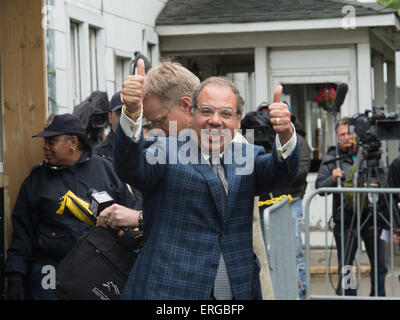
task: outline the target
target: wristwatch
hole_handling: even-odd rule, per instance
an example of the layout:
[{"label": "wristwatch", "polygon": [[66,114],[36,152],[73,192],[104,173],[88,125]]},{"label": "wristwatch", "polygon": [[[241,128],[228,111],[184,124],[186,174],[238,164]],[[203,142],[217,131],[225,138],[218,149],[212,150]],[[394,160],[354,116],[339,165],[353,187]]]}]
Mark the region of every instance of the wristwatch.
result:
[{"label": "wristwatch", "polygon": [[140,231],[143,231],[144,228],[143,213],[142,211],[139,211],[138,222],[138,227]]}]

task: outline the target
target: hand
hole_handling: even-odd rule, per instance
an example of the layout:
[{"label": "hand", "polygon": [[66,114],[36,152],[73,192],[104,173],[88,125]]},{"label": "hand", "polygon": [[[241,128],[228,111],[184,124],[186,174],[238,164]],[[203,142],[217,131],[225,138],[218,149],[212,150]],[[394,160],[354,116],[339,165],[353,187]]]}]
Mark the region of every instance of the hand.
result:
[{"label": "hand", "polygon": [[146,83],[145,74],[145,67],[143,59],[139,59],[137,64],[138,74],[136,75],[128,75],[123,83],[122,87],[121,100],[125,105],[129,112],[133,112],[133,113],[138,111],[142,108],[143,104],[143,100],[145,93],[145,81]]},{"label": "hand", "polygon": [[118,204],[114,204],[101,211],[97,220],[97,226],[108,227],[118,230],[122,227],[134,227],[138,226],[138,219],[140,211],[135,210],[122,206]]},{"label": "hand", "polygon": [[393,233],[393,242],[397,244],[400,243],[400,236],[396,234],[400,231],[399,229],[396,229]]},{"label": "hand", "polygon": [[341,168],[337,168],[333,170],[332,171],[332,178],[333,182],[336,182],[338,177],[344,178],[343,177],[344,173],[345,172],[340,169]]},{"label": "hand", "polygon": [[281,145],[285,144],[290,140],[294,133],[293,127],[291,123],[291,115],[289,111],[288,106],[282,102],[282,91],[283,89],[281,85],[278,85],[274,92],[273,103],[268,107],[270,115],[270,120],[274,130],[278,135]]},{"label": "hand", "polygon": [[6,296],[7,300],[24,300],[24,294],[23,279],[21,275],[17,273],[13,273],[8,276],[7,289]]}]

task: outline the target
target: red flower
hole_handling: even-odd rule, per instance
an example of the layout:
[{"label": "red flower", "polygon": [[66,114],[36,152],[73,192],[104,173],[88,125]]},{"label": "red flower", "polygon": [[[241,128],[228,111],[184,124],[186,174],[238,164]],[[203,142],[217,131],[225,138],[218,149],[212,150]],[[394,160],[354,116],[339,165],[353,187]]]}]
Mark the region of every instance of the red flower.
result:
[{"label": "red flower", "polygon": [[333,88],[328,88],[326,87],[321,90],[318,93],[313,99],[313,101],[318,103],[318,105],[322,107],[327,106],[333,105],[334,103],[334,99],[336,95],[336,90]]}]

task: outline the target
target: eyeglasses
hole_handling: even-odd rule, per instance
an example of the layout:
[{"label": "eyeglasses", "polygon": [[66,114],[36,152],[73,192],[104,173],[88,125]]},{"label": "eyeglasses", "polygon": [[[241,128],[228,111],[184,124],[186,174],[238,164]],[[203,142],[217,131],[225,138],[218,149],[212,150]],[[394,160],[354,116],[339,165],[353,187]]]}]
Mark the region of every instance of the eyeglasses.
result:
[{"label": "eyeglasses", "polygon": [[152,128],[162,128],[163,125],[167,119],[169,115],[169,113],[177,106],[175,106],[171,108],[168,108],[168,112],[163,116],[162,117],[155,120],[151,120],[147,119],[146,118],[148,125],[149,123]]},{"label": "eyeglasses", "polygon": [[228,121],[232,119],[235,115],[239,115],[240,113],[239,111],[235,111],[229,108],[227,108],[217,109],[211,106],[205,105],[201,105],[203,106],[197,106],[202,117],[207,118],[213,117],[216,111],[217,112],[218,112],[223,120]]}]

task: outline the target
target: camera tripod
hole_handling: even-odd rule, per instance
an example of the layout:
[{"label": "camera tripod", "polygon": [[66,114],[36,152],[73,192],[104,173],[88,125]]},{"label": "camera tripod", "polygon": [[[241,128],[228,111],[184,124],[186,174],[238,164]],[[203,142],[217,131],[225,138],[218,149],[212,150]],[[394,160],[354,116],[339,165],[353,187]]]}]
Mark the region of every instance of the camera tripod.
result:
[{"label": "camera tripod", "polygon": [[[395,214],[394,221],[389,221],[382,212],[390,208],[390,203],[388,194],[383,194],[379,196],[373,193],[372,198],[366,193],[356,198],[354,194],[352,198],[352,212],[351,221],[348,229],[346,235],[342,234],[345,230],[341,229],[341,260],[340,265],[352,265],[358,248],[360,243],[355,247],[355,239],[363,238],[371,265],[376,267],[371,272],[372,286],[375,290],[371,290],[371,294],[378,295],[378,269],[385,274],[385,266],[383,262],[384,248],[382,250],[382,243],[378,243],[380,231],[385,224],[389,229],[392,224],[399,226],[399,219],[397,206],[393,205],[392,208]],[[380,143],[367,144],[366,148],[360,147],[357,156],[355,163],[356,170],[354,174],[353,184],[355,187],[368,188],[374,187],[387,188],[386,177],[384,168],[380,164]],[[384,291],[384,286],[381,282],[383,288],[379,288],[379,294],[382,295]],[[357,229],[354,228],[356,221],[357,216]]]}]

